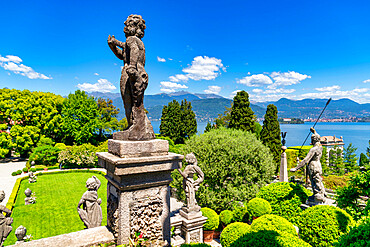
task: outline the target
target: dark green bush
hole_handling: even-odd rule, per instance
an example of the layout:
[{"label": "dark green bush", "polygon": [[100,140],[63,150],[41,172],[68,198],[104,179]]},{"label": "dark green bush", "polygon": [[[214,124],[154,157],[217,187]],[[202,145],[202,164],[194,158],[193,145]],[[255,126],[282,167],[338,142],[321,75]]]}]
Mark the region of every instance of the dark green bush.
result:
[{"label": "dark green bush", "polygon": [[351,216],[343,210],[338,208],[334,206],[324,205],[318,205],[307,209],[300,213],[296,220],[295,224],[299,227],[300,231],[299,234],[302,239],[314,246],[320,247],[325,246],[331,246],[340,236],[349,232],[350,226],[354,226],[354,222]]},{"label": "dark green bush", "polygon": [[234,242],[230,247],[311,247],[311,245],[300,239],[297,235],[293,235],[288,233],[281,232],[268,230],[262,230],[257,232],[250,232],[245,234]]},{"label": "dark green bush", "polygon": [[37,147],[46,146],[54,146],[54,143],[52,139],[47,137],[41,137],[37,144]]},{"label": "dark green bush", "polygon": [[22,174],[22,170],[17,170],[16,173],[18,175]]},{"label": "dark green bush", "polygon": [[[181,150],[181,154],[185,154],[193,152],[197,158],[199,166],[205,174],[205,180],[200,185],[199,189],[196,194],[197,200],[200,206],[212,208],[218,212],[227,209],[232,210],[232,204],[236,201],[247,201],[253,198],[262,186],[270,182],[274,171],[274,164],[269,149],[266,147],[251,133],[233,129],[218,128],[205,133],[201,135],[194,135],[187,141]],[[177,190],[180,200],[185,201],[185,195],[182,188],[182,176],[177,172],[172,172],[172,176],[174,180],[171,185]]]},{"label": "dark green bush", "polygon": [[35,148],[30,156],[28,163],[30,164],[33,160],[37,165],[54,166],[58,161],[58,155],[60,151],[61,150],[57,148],[52,146],[46,145],[42,146],[39,146]]},{"label": "dark green bush", "polygon": [[21,170],[24,172],[28,172],[28,168],[25,167]]},{"label": "dark green bush", "polygon": [[305,202],[312,193],[310,192],[302,186],[293,183],[283,182],[279,182],[268,185],[262,188],[257,195],[257,197],[262,198],[266,200],[270,203],[272,210],[272,214],[275,214],[284,217],[289,220],[297,215],[302,211],[300,205]]},{"label": "dark green bush", "polygon": [[30,169],[32,172],[36,172],[36,168],[32,168]]},{"label": "dark green bush", "polygon": [[277,215],[267,214],[266,214],[254,220],[251,226],[253,232],[257,232],[261,230],[266,230],[279,231],[295,235],[297,235],[296,229],[295,228],[292,223],[289,222],[289,221],[282,217]]},{"label": "dark green bush", "polygon": [[233,212],[229,210],[224,210],[220,213],[219,218],[220,216],[220,221],[222,222],[225,227],[231,223],[232,223],[233,219]]},{"label": "dark green bush", "polygon": [[334,245],[336,247],[366,247],[370,246],[370,221],[368,220],[361,224],[351,229],[349,233],[341,236],[338,242],[335,242]]},{"label": "dark green bush", "polygon": [[222,232],[220,238],[221,245],[224,247],[228,247],[239,238],[243,236],[245,234],[251,231],[251,227],[249,224],[240,222],[236,222],[228,225]]},{"label": "dark green bush", "polygon": [[211,231],[216,229],[218,227],[219,223],[219,217],[215,211],[209,208],[203,207],[205,208],[201,208],[201,213],[202,211],[203,216],[207,217],[207,220],[205,224],[204,225],[203,229],[207,231]]},{"label": "dark green bush", "polygon": [[250,215],[249,217],[248,209],[246,205],[242,203],[238,203],[234,206],[233,213],[233,222],[241,222],[248,223],[249,221]]},{"label": "dark green bush", "polygon": [[189,244],[183,244],[179,247],[210,247],[212,246],[204,243],[191,243]]},{"label": "dark green bush", "polygon": [[270,203],[264,199],[260,198],[255,198],[251,200],[247,203],[248,212],[251,216],[258,217],[259,217],[266,214],[270,214],[272,210],[271,207]]},{"label": "dark green bush", "polygon": [[17,175],[17,172],[11,172],[13,173],[10,175],[15,176]]}]

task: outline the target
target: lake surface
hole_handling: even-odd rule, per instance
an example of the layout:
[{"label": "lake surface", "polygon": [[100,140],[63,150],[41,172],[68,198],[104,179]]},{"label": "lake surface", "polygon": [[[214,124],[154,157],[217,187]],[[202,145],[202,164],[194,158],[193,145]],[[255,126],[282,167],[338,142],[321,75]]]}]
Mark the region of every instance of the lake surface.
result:
[{"label": "lake surface", "polygon": [[[356,152],[359,159],[360,153],[366,153],[366,148],[369,147],[370,133],[370,123],[317,123],[315,128],[321,136],[331,136],[335,135],[337,137],[343,136],[343,140],[345,144],[345,148],[350,142],[354,147],[358,148]],[[303,124],[281,124],[280,127],[282,132],[287,132],[286,141],[286,146],[301,146],[309,132],[310,127],[313,126],[313,123],[307,123]],[[198,122],[198,134],[203,133],[206,126],[208,122]],[[155,133],[159,133],[160,121],[152,121],[153,128]],[[309,146],[310,140],[310,136],[305,144]]]}]

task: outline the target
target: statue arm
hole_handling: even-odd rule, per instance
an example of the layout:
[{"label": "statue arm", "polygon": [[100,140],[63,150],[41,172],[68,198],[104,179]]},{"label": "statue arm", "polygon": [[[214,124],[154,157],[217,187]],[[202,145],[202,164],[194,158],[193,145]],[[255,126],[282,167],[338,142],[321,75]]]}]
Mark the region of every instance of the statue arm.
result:
[{"label": "statue arm", "polygon": [[6,217],[9,217],[11,215],[12,211],[5,207],[6,206],[0,205],[0,211],[4,212],[6,215]]},{"label": "statue arm", "polygon": [[182,176],[182,177],[186,178],[185,174],[180,170],[182,169],[177,169]]},{"label": "statue arm", "polygon": [[[108,40],[108,44],[113,53],[115,54],[118,59],[122,60],[124,59],[123,55],[124,51],[124,47],[125,43],[117,40],[115,39],[114,35],[112,36],[109,35]],[[117,48],[119,47],[123,48],[121,49]]]},{"label": "statue arm", "polygon": [[306,156],[297,166],[297,167],[290,169],[290,171],[294,172],[299,169],[306,165],[312,158],[315,153],[315,152],[312,147]]}]

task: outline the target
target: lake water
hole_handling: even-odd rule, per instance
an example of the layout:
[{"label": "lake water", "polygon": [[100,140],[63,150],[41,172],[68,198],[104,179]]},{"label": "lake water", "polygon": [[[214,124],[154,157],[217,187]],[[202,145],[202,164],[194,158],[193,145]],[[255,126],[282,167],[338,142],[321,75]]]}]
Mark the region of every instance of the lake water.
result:
[{"label": "lake water", "polygon": [[[345,148],[350,142],[354,147],[358,148],[356,152],[359,159],[360,153],[366,153],[366,149],[369,145],[370,135],[370,123],[317,123],[315,128],[321,136],[331,136],[335,135],[337,137],[343,136],[343,140],[345,144]],[[313,126],[313,123],[307,123],[303,124],[281,124],[280,127],[282,132],[287,132],[286,141],[286,146],[301,146],[309,132],[310,127]],[[206,126],[208,122],[198,122],[198,134],[203,133]],[[153,128],[155,133],[159,133],[159,129],[160,121],[152,121]],[[309,137],[305,145],[309,145],[310,141]]]}]

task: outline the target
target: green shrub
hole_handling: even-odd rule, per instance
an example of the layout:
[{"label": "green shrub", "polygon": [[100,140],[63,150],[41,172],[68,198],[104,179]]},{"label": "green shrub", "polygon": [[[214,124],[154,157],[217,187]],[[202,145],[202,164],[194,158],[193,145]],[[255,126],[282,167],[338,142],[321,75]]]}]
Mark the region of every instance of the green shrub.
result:
[{"label": "green shrub", "polygon": [[251,231],[251,227],[249,224],[240,222],[234,222],[236,223],[232,223],[225,228],[222,232],[220,236],[220,241],[222,246],[224,247],[228,247],[239,238],[243,236],[245,234]]},{"label": "green shrub", "polygon": [[22,170],[17,170],[16,173],[18,175],[22,174]]},{"label": "green shrub", "polygon": [[211,245],[203,243],[192,243],[188,244],[183,244],[179,247],[211,247]]},{"label": "green shrub", "polygon": [[35,148],[30,156],[28,163],[30,164],[33,161],[38,165],[52,166],[58,163],[58,155],[60,151],[61,150],[57,148],[49,145],[45,145],[43,146],[39,146]]},{"label": "green shrub", "polygon": [[272,210],[271,207],[270,203],[264,199],[260,198],[255,198],[251,200],[247,203],[248,212],[251,216],[258,217],[259,217],[266,214],[270,214]]},{"label": "green shrub", "polygon": [[41,137],[37,144],[37,147],[46,146],[53,146],[54,144],[53,140],[51,138],[45,137]]},{"label": "green shrub", "polygon": [[30,169],[32,172],[36,172],[36,168],[32,168]]},{"label": "green shrub", "polygon": [[351,228],[350,232],[347,234],[342,235],[339,239],[339,241],[334,243],[334,247],[366,247],[370,246],[370,221],[368,220],[363,223],[353,228]]},{"label": "green shrub", "polygon": [[28,168],[26,167],[25,167],[21,170],[24,172],[28,172]]},{"label": "green shrub", "polygon": [[338,187],[343,187],[347,186],[347,184],[350,179],[350,174],[346,173],[348,174],[342,175],[344,176],[331,175],[324,177],[323,181],[325,188],[328,188],[334,190]]},{"label": "green shrub", "polygon": [[[260,188],[271,181],[271,178],[274,172],[274,167],[272,156],[268,148],[266,147],[251,133],[233,129],[218,128],[205,133],[201,135],[195,135],[186,141],[180,153],[185,154],[193,152],[197,158],[199,166],[205,174],[205,180],[200,185],[199,189],[196,194],[197,200],[200,206],[206,206],[212,208],[218,212],[227,209],[232,210],[232,205],[233,201],[247,201],[255,197]],[[171,186],[176,188],[180,200],[185,200],[185,194],[182,188],[182,183],[183,179],[177,171],[171,174],[174,179]]]},{"label": "green shrub", "polygon": [[225,227],[231,223],[232,223],[233,219],[233,212],[229,210],[223,210],[220,214],[219,216],[220,220],[223,224]]},{"label": "green shrub", "polygon": [[203,229],[209,231],[215,230],[218,227],[219,223],[219,217],[215,211],[209,208],[203,207],[205,208],[201,208],[201,213],[202,211],[203,216],[207,217],[207,220],[205,224],[204,225]]},{"label": "green shrub", "polygon": [[64,151],[67,147],[68,146],[63,143],[56,143],[54,147],[57,148],[62,151],[63,149]]},{"label": "green shrub", "polygon": [[311,207],[303,211],[296,219],[295,224],[299,227],[300,231],[299,236],[304,240],[314,246],[331,246],[340,236],[349,232],[350,226],[354,226],[354,222],[351,216],[343,210],[338,208],[334,206],[324,205],[319,205],[317,206]]},{"label": "green shrub", "polygon": [[15,176],[17,175],[17,172],[11,172],[13,173],[10,175]]},{"label": "green shrub", "polygon": [[300,239],[297,235],[293,235],[288,233],[281,232],[268,230],[262,230],[257,232],[250,232],[245,234],[234,242],[230,247],[311,247],[311,245]]},{"label": "green shrub", "polygon": [[310,192],[302,186],[293,183],[283,182],[277,182],[279,183],[274,183],[267,186],[263,187],[257,195],[257,197],[267,200],[270,204],[272,209],[272,214],[275,214],[284,217],[289,220],[297,215],[302,211],[300,205],[305,202],[312,193]]},{"label": "green shrub", "polygon": [[241,203],[237,203],[234,207],[233,214],[233,222],[241,222],[248,223],[249,221],[250,215],[249,217],[248,209],[246,205]]},{"label": "green shrub", "polygon": [[71,168],[94,167],[98,167],[98,163],[97,165],[98,159],[96,153],[98,148],[91,144],[83,144],[79,146],[70,146],[68,147],[64,150],[59,153],[58,160],[62,164],[63,168]]},{"label": "green shrub", "polygon": [[266,214],[254,220],[253,221],[251,227],[252,227],[252,231],[255,232],[262,230],[266,230],[279,231],[295,235],[297,235],[296,229],[295,228],[291,222],[280,216],[270,214]]}]

